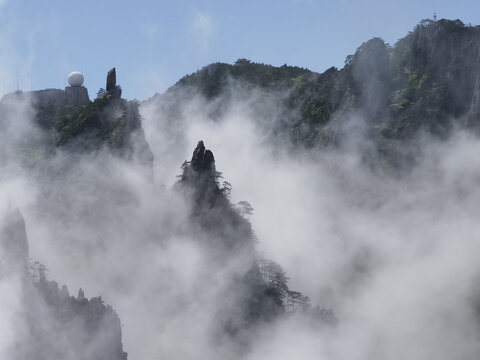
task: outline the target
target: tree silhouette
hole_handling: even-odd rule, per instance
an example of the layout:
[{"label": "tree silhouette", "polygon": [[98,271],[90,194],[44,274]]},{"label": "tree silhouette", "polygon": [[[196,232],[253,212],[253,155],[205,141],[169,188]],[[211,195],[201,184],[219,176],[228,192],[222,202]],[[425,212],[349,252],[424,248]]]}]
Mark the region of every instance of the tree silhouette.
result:
[{"label": "tree silhouette", "polygon": [[106,90],[104,88],[100,88],[97,93],[96,96],[98,99]]},{"label": "tree silhouette", "polygon": [[238,202],[239,211],[242,216],[246,216],[247,215],[249,216],[253,214],[253,211],[254,209],[249,202],[245,201],[242,201]]},{"label": "tree silhouette", "polygon": [[283,301],[286,297],[289,291],[287,283],[288,283],[288,278],[285,273],[282,267],[273,261],[266,259],[259,259],[258,262],[261,274],[267,286],[268,287],[276,292],[277,296]]},{"label": "tree silhouette", "polygon": [[230,198],[232,186],[228,181],[223,181],[221,189],[222,192],[229,200]]},{"label": "tree silhouette", "polygon": [[285,303],[286,302],[285,306],[287,312],[292,312],[303,311],[307,312],[309,311],[311,307],[309,298],[301,293],[301,292],[289,290],[288,289]]}]

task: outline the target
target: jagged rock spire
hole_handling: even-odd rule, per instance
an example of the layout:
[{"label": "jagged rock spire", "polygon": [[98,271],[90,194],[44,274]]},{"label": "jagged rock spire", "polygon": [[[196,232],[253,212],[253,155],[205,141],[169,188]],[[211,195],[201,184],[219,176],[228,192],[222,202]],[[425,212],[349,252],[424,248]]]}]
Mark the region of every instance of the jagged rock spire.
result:
[{"label": "jagged rock spire", "polygon": [[200,140],[197,145],[193,153],[191,164],[192,169],[199,172],[212,170],[214,166],[215,160],[213,154],[210,150],[206,150],[206,149],[202,140]]},{"label": "jagged rock spire", "polygon": [[104,98],[106,97],[108,98],[119,99],[121,98],[122,90],[120,86],[116,84],[116,71],[115,67],[111,69],[108,72],[106,80],[106,91],[100,95],[100,98]]},{"label": "jagged rock spire", "polygon": [[108,91],[112,90],[116,88],[116,70],[114,66],[112,69],[108,71],[106,83],[106,91]]},{"label": "jagged rock spire", "polygon": [[183,172],[180,178],[180,183],[193,190],[195,201],[197,203],[213,202],[216,198],[216,195],[219,190],[217,182],[217,175],[213,153],[205,148],[204,142],[200,139],[194,151],[190,162],[185,162],[183,166],[182,165]]}]

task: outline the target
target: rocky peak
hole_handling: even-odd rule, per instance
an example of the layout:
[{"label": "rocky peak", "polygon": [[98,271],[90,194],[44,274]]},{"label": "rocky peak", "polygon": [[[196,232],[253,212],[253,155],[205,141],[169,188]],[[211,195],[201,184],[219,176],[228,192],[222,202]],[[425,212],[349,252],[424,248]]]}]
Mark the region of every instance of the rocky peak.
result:
[{"label": "rocky peak", "polygon": [[198,172],[210,171],[214,170],[215,161],[213,154],[210,150],[206,149],[202,140],[200,140],[197,145],[193,153],[191,164],[192,169]]},{"label": "rocky peak", "polygon": [[115,67],[108,71],[106,83],[106,91],[108,91],[112,90],[116,88],[116,71]]},{"label": "rocky peak", "polygon": [[106,91],[99,97],[103,98],[106,97],[110,97],[115,99],[119,99],[121,98],[122,90],[120,86],[116,84],[116,71],[115,67],[108,71],[106,81]]},{"label": "rocky peak", "polygon": [[195,204],[213,204],[218,198],[218,196],[221,192],[217,183],[217,174],[215,166],[215,160],[212,152],[205,148],[204,142],[200,139],[194,151],[190,162],[185,161],[182,167],[183,168],[183,172],[180,177],[179,185],[182,185],[193,192],[193,196]]}]

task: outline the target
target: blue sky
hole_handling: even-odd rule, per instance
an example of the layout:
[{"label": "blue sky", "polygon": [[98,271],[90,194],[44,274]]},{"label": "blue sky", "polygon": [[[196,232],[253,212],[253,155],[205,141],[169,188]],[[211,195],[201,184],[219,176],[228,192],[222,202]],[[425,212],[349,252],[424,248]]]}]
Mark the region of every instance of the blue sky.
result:
[{"label": "blue sky", "polygon": [[17,89],[17,83],[22,90],[65,87],[68,73],[77,69],[84,74],[91,98],[104,86],[107,71],[114,65],[117,69],[117,78],[125,97],[143,99],[165,90],[180,78],[212,62],[234,62],[238,57],[275,65],[290,64],[321,72],[331,66],[341,67],[346,56],[365,41],[377,35],[392,44],[405,35],[422,19],[429,18],[436,12],[439,18],[460,19],[465,23],[480,24],[480,2],[474,1],[354,0],[246,0],[240,1],[220,0],[132,1],[118,0],[114,1],[28,0],[0,0],[0,94]]}]

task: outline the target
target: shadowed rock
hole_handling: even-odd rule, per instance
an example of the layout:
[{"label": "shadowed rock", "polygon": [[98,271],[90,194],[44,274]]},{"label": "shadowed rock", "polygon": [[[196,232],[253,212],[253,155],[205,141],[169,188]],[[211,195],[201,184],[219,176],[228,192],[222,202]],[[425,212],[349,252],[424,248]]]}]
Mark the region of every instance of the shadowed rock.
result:
[{"label": "shadowed rock", "polygon": [[106,90],[105,92],[101,94],[100,98],[104,98],[106,97],[108,98],[119,99],[121,98],[122,90],[120,86],[116,84],[116,70],[117,69],[113,68],[108,72],[106,82]]},{"label": "shadowed rock", "polygon": [[106,91],[114,90],[116,87],[116,71],[115,67],[109,71],[107,75],[106,86]]},{"label": "shadowed rock", "polygon": [[199,172],[212,170],[212,166],[215,162],[213,154],[210,150],[206,150],[204,144],[202,140],[200,140],[197,145],[196,149],[194,150],[191,162],[192,169]]}]

